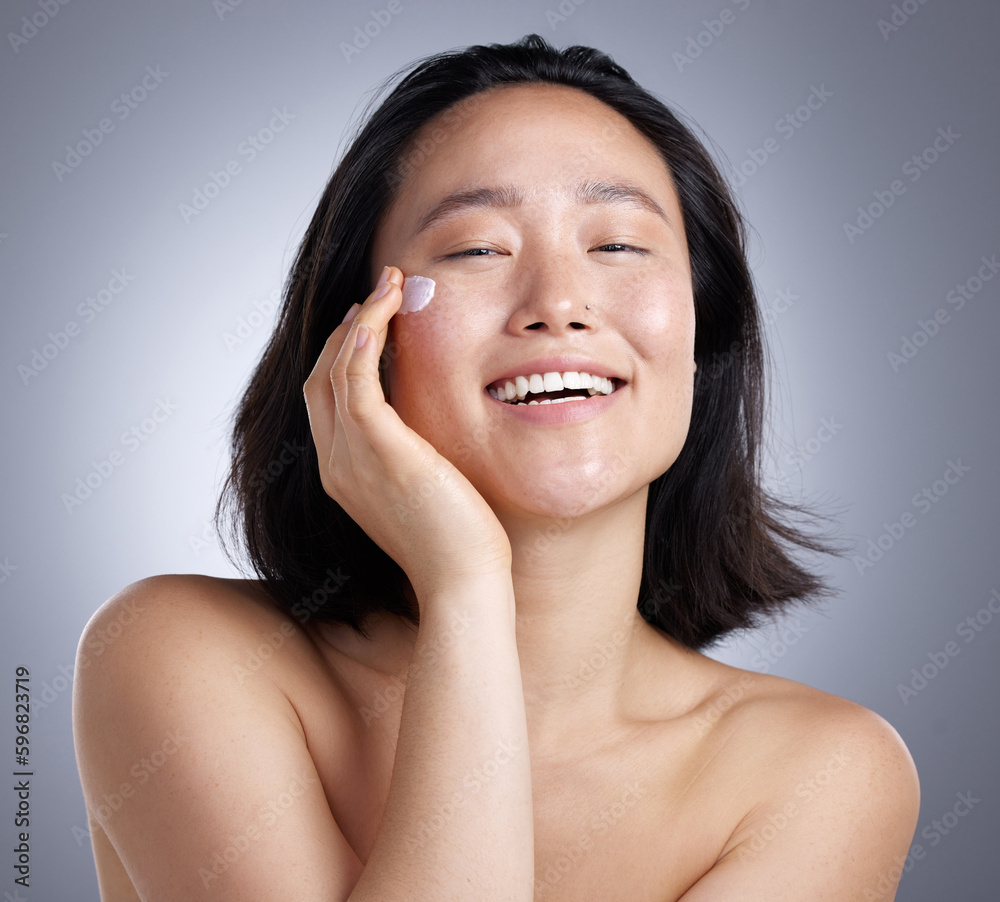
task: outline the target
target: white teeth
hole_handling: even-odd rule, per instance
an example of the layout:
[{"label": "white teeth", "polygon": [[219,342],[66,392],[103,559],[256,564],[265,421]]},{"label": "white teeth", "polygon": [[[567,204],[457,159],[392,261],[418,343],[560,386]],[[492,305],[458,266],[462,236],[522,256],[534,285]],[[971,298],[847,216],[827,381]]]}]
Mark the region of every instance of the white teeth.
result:
[{"label": "white teeth", "polygon": [[594,376],[593,378],[593,385],[588,388],[589,395],[593,395],[599,393],[606,394],[610,394],[612,389],[611,382],[606,377]]},{"label": "white teeth", "polygon": [[544,374],[543,379],[544,392],[553,392],[563,390],[564,386],[562,376],[557,372],[549,372]]},{"label": "white teeth", "polygon": [[570,400],[584,400],[585,396],[570,396],[562,398],[552,398],[525,400],[528,394],[542,394],[548,392],[557,392],[563,390],[587,390],[587,396],[611,394],[615,389],[614,381],[610,378],[581,372],[550,372],[543,374],[532,374],[528,376],[517,376],[512,380],[506,380],[498,388],[487,387],[491,397],[503,402],[535,404],[559,403]]}]

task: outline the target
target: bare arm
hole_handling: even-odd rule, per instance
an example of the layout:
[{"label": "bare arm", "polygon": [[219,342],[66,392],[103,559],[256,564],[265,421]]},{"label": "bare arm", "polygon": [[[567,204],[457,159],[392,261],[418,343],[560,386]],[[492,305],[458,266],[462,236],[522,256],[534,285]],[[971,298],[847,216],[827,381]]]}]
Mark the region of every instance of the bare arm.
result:
[{"label": "bare arm", "polygon": [[438,899],[530,900],[533,874],[533,836],[530,774],[523,696],[514,635],[513,596],[509,575],[499,574],[422,601],[421,624],[407,685],[391,786],[378,837],[360,881],[350,896],[351,902]]},{"label": "bare arm", "polygon": [[[388,293],[373,292],[353,321],[335,329],[306,384],[305,393],[324,488],[407,573],[420,606],[420,628],[408,677],[394,768],[387,805],[375,846],[351,900],[454,899],[531,900],[533,873],[533,818],[525,710],[516,645],[510,543],[491,509],[464,476],[421,437],[407,427],[385,401],[377,376],[378,359],[386,341],[389,320],[401,303],[402,272],[394,268],[388,274]],[[368,329],[367,342],[357,348],[358,327]]]}]

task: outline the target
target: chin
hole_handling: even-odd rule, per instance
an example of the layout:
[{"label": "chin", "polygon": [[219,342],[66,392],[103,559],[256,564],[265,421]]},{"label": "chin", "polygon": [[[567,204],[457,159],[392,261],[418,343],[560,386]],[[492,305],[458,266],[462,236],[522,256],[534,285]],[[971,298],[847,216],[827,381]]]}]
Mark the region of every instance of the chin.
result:
[{"label": "chin", "polygon": [[510,471],[506,477],[490,476],[479,490],[498,516],[536,519],[562,520],[579,518],[633,495],[637,489],[634,483],[634,474],[630,472],[623,458],[603,461],[596,467],[577,468],[553,467],[549,472],[534,470],[527,474]]}]

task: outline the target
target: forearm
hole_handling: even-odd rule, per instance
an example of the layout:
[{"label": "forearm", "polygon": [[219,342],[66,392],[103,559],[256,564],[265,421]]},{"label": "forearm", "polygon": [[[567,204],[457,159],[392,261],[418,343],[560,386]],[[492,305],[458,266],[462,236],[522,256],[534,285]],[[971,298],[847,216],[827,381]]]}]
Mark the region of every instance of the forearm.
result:
[{"label": "forearm", "polygon": [[351,902],[439,899],[531,900],[533,872],[533,819],[525,711],[515,636],[514,603],[510,573],[506,572],[420,598],[421,622],[407,681],[392,780],[379,833],[363,874],[350,898]]}]

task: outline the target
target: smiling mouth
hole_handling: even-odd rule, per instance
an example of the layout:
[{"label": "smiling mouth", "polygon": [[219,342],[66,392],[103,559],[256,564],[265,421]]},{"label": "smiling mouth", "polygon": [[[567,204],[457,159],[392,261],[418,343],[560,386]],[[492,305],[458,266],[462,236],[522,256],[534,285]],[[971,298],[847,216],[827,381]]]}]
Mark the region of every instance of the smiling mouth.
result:
[{"label": "smiling mouth", "polygon": [[609,396],[623,384],[622,380],[580,372],[550,373],[519,376],[512,380],[501,380],[487,387],[487,391],[494,399],[513,405],[533,405],[584,401],[596,395]]}]

